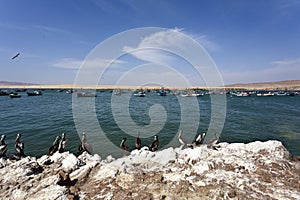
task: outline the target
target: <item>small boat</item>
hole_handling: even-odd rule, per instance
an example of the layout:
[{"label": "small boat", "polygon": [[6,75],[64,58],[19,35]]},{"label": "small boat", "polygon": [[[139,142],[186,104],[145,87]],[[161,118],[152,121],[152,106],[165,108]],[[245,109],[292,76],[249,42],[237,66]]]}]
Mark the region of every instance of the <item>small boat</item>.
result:
[{"label": "small boat", "polygon": [[42,94],[42,92],[40,91],[34,90],[36,91],[31,92],[27,92],[27,95],[30,96],[41,96]]},{"label": "small boat", "polygon": [[204,94],[202,93],[197,93],[194,91],[186,91],[188,92],[180,95],[182,97],[195,97],[204,96]]},{"label": "small boat", "polygon": [[113,94],[118,96],[122,95],[122,91],[119,89],[117,89],[113,91]]},{"label": "small boat", "polygon": [[0,90],[0,96],[9,96],[10,94],[11,93],[6,90]]},{"label": "small boat", "polygon": [[77,97],[96,97],[98,96],[94,93],[90,92],[78,92],[77,95]]},{"label": "small boat", "polygon": [[70,89],[66,91],[67,94],[71,94],[75,91],[72,89]]},{"label": "small boat", "polygon": [[157,92],[157,95],[162,96],[166,96],[167,94],[167,92],[163,90],[161,90]]},{"label": "small boat", "polygon": [[287,96],[287,93],[285,92],[278,92],[277,91],[276,96]]},{"label": "small boat", "polygon": [[144,91],[140,91],[140,92],[134,94],[134,96],[139,97],[145,97],[146,95]]},{"label": "small boat", "polygon": [[15,92],[13,93],[11,93],[9,94],[10,98],[20,98],[21,96],[21,95]]},{"label": "small boat", "polygon": [[251,93],[247,92],[239,92],[241,93],[237,93],[236,96],[238,97],[242,97],[251,96]]},{"label": "small boat", "polygon": [[272,92],[269,92],[265,93],[257,93],[257,96],[274,96],[274,93]]}]

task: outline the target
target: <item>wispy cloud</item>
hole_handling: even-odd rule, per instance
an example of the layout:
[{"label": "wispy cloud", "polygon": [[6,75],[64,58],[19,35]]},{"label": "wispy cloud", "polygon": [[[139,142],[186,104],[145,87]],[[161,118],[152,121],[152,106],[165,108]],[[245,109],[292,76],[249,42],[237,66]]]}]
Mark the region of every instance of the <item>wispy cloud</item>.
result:
[{"label": "wispy cloud", "polygon": [[59,60],[58,60],[53,63],[52,62],[52,66],[59,68],[70,69],[75,70],[79,69],[80,66],[82,62],[82,60],[80,60],[72,58],[63,58]]},{"label": "wispy cloud", "polygon": [[[150,62],[164,64],[168,63],[173,60],[171,54],[173,49],[179,49],[189,51],[193,51],[188,49],[189,48],[187,45],[190,38],[194,40],[204,47],[210,50],[215,50],[220,49],[218,45],[210,40],[209,40],[208,36],[204,35],[200,35],[196,36],[194,33],[193,35],[186,32],[182,29],[176,28],[174,29],[170,29],[165,31],[157,32],[145,38],[141,41],[137,47],[129,47],[127,46],[123,48],[123,51],[131,54],[137,58],[145,61]],[[164,50],[170,50],[167,52]]]},{"label": "wispy cloud", "polygon": [[11,29],[19,30],[24,31],[31,31],[47,33],[63,34],[67,35],[72,33],[66,30],[60,28],[49,26],[34,24],[36,25],[21,25],[4,23],[0,23],[0,28]]},{"label": "wispy cloud", "polygon": [[63,29],[49,26],[39,25],[32,25],[28,27],[32,28],[33,30],[49,33],[65,34],[70,34],[72,33]]},{"label": "wispy cloud", "polygon": [[121,60],[113,60],[98,58],[93,59],[83,60],[72,58],[62,58],[52,63],[52,66],[59,68],[69,69],[72,70],[76,70],[80,69],[81,66],[87,70],[97,70],[105,68],[108,66],[113,67],[119,66],[120,64],[124,64],[125,62]]}]

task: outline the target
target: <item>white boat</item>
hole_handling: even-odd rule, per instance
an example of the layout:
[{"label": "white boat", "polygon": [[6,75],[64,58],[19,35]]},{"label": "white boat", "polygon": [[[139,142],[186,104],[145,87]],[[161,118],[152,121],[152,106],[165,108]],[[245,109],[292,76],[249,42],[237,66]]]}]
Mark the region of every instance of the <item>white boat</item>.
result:
[{"label": "white boat", "polygon": [[145,97],[146,96],[145,92],[141,91],[142,92],[134,93],[134,96],[139,97]]},{"label": "white boat", "polygon": [[266,93],[257,93],[257,96],[274,96],[274,93],[273,92],[270,92]]},{"label": "white boat", "polygon": [[239,92],[241,93],[237,93],[236,96],[238,97],[242,97],[251,96],[251,93],[247,92]]},{"label": "white boat", "polygon": [[287,96],[287,93],[285,92],[278,92],[277,91],[276,96]]},{"label": "white boat", "polygon": [[119,96],[122,94],[122,91],[118,89],[117,89],[113,91],[113,94]]},{"label": "white boat", "polygon": [[13,93],[11,93],[9,94],[10,98],[20,98],[21,96],[21,95],[15,92]]},{"label": "white boat", "polygon": [[187,93],[179,95],[183,97],[197,97],[205,95],[202,93],[197,93],[193,91],[188,91]]},{"label": "white boat", "polygon": [[88,92],[78,92],[77,95],[77,97],[97,97],[97,94],[96,93]]}]

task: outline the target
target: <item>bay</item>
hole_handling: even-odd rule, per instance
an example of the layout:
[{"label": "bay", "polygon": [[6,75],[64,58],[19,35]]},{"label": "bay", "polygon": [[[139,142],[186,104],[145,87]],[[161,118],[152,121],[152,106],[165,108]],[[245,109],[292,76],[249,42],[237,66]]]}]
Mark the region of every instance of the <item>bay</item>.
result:
[{"label": "bay", "polygon": [[[196,98],[198,103],[198,108],[189,97],[182,97],[173,95],[159,96],[152,92],[148,93],[145,97],[134,97],[131,90],[120,96],[115,95],[110,91],[97,91],[97,98],[80,98],[73,96],[83,105],[95,105],[94,112],[82,109],[83,117],[79,123],[74,119],[72,94],[50,90],[44,90],[42,96],[28,97],[26,93],[20,93],[22,98],[12,99],[6,96],[0,96],[0,134],[6,134],[6,142],[9,146],[9,154],[14,152],[14,141],[17,133],[23,133],[22,140],[25,144],[25,154],[33,156],[40,156],[47,153],[49,148],[57,135],[65,132],[68,140],[66,150],[75,153],[80,142],[81,132],[85,131],[92,136],[88,139],[93,140],[93,134],[99,125],[106,136],[117,148],[123,137],[127,137],[127,145],[133,150],[136,131],[143,133],[142,144],[150,145],[154,134],[159,135],[161,147],[166,146],[174,137],[178,131],[181,123],[183,123],[184,133],[195,135],[207,131],[211,117],[211,97],[207,95]],[[300,155],[300,96],[244,97],[232,97],[227,94],[227,109],[224,127],[220,138],[220,142],[241,142],[245,143],[259,140],[263,141],[270,140],[280,140],[292,154]],[[201,118],[194,121],[194,115],[184,114],[181,109],[182,102],[187,103],[186,113],[199,112]],[[80,123],[84,124],[87,130],[81,130]],[[95,122],[92,115],[97,117]],[[198,127],[191,127],[198,123]],[[189,131],[195,129],[195,132]]]}]

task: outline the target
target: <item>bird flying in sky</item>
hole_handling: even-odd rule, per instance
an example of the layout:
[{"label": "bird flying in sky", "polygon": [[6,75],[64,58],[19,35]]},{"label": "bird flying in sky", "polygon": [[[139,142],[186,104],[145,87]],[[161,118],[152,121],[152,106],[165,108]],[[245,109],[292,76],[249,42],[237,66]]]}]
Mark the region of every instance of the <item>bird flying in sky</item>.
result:
[{"label": "bird flying in sky", "polygon": [[16,58],[21,54],[19,53],[16,54],[16,55],[12,57],[12,60]]}]

